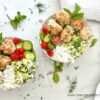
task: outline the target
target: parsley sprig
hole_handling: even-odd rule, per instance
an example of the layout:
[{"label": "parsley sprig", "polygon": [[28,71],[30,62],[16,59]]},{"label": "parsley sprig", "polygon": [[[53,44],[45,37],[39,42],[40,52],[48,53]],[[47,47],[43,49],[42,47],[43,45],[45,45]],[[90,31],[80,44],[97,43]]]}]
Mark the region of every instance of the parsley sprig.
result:
[{"label": "parsley sprig", "polygon": [[10,23],[14,29],[17,29],[19,24],[22,23],[20,22],[24,20],[28,17],[25,15],[21,15],[21,14],[18,10],[17,14],[14,19],[11,19],[7,14],[8,19],[9,17]]},{"label": "parsley sprig", "polygon": [[75,7],[73,12],[72,12],[69,10],[65,8],[63,9],[71,15],[71,20],[76,20],[83,19],[84,15],[85,14],[80,12],[81,8],[76,2]]}]

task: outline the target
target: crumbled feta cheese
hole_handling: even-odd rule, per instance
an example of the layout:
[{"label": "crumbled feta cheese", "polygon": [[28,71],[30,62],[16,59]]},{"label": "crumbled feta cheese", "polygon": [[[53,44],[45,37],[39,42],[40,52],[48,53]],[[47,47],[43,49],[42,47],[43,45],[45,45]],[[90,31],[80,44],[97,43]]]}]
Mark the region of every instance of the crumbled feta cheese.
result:
[{"label": "crumbled feta cheese", "polygon": [[53,59],[59,62],[70,63],[68,62],[74,63],[75,60],[74,59],[70,54],[67,49],[68,48],[66,48],[62,46],[57,46],[55,50],[54,48],[54,54],[52,58]]}]

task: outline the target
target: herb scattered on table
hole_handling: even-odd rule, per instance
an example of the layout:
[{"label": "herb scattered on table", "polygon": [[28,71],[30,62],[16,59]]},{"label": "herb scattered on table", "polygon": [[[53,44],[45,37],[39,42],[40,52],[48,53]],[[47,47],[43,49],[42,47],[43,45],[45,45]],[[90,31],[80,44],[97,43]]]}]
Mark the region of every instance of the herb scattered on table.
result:
[{"label": "herb scattered on table", "polygon": [[96,44],[97,40],[98,39],[93,39],[91,42],[90,48],[91,47],[92,47]]},{"label": "herb scattered on table", "polygon": [[2,44],[2,40],[3,36],[2,38],[2,33],[0,33],[0,45]]},{"label": "herb scattered on table", "polygon": [[62,70],[63,66],[63,63],[60,63],[54,62],[54,67],[53,80],[56,84],[57,83],[59,82],[59,76],[58,72],[62,72],[63,68]]},{"label": "herb scattered on table", "polygon": [[14,19],[11,19],[7,14],[8,19],[9,17],[10,23],[14,29],[17,29],[19,25],[21,22],[22,21],[26,19],[28,17],[25,15],[21,15],[21,14],[18,10],[17,14]]},{"label": "herb scattered on table", "polygon": [[39,2],[39,3],[36,4],[37,10],[38,8],[39,13],[41,13],[45,11],[45,5]]},{"label": "herb scattered on table", "polygon": [[71,79],[71,78],[67,76],[67,79],[69,83],[69,93],[72,93],[75,89],[77,85],[77,78],[76,77]]},{"label": "herb scattered on table", "polygon": [[73,12],[72,12],[69,10],[65,8],[64,9],[65,11],[71,15],[70,21],[71,20],[76,20],[83,19],[84,15],[85,14],[80,12],[81,8],[76,2],[75,7]]},{"label": "herb scattered on table", "polygon": [[41,97],[40,100],[43,100],[43,97]]},{"label": "herb scattered on table", "polygon": [[32,8],[29,8],[31,14],[33,14],[33,12]]},{"label": "herb scattered on table", "polygon": [[74,69],[77,70],[79,69],[79,66],[75,66]]},{"label": "herb scattered on table", "polygon": [[30,94],[27,94],[27,96],[30,96]]}]

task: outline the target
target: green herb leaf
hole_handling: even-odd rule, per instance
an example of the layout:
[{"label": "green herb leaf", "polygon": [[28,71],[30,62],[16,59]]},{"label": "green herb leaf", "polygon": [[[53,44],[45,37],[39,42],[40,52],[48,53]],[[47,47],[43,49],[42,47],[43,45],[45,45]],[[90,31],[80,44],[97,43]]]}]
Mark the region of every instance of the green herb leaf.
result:
[{"label": "green herb leaf", "polygon": [[18,25],[19,24],[15,21],[17,20],[10,20],[10,22],[14,29],[17,29]]},{"label": "green herb leaf", "polygon": [[65,24],[61,27],[64,29],[66,28],[67,24]]},{"label": "green herb leaf", "polygon": [[64,69],[62,69],[63,67],[63,63],[54,62],[54,71],[56,72],[60,72]]},{"label": "green herb leaf", "polygon": [[17,17],[16,15],[14,19],[10,19],[8,15],[8,17],[13,28],[16,29],[17,29],[17,28],[21,21],[27,18],[27,16],[23,15],[22,16],[18,10],[17,15]]},{"label": "green herb leaf", "polygon": [[74,28],[73,31],[75,32],[73,32],[76,36],[79,31],[79,29],[78,28]]},{"label": "green herb leaf", "polygon": [[60,82],[59,81],[59,76],[57,72],[54,72],[53,77],[53,81],[56,83]]},{"label": "green herb leaf", "polygon": [[0,33],[0,41],[2,38],[2,33]]},{"label": "green herb leaf", "polygon": [[83,13],[79,13],[75,15],[71,18],[74,20],[83,19],[84,14]]},{"label": "green herb leaf", "polygon": [[0,33],[0,45],[2,44],[2,40],[3,36],[2,38],[2,33]]},{"label": "green herb leaf", "polygon": [[64,11],[68,12],[70,15],[72,14],[69,9],[64,8]]},{"label": "green herb leaf", "polygon": [[78,49],[76,48],[80,47],[81,43],[81,39],[79,37],[76,41],[75,40],[73,44],[74,48]]},{"label": "green herb leaf", "polygon": [[97,40],[98,39],[93,39],[91,42],[90,48],[91,47],[92,47],[96,44]]},{"label": "green herb leaf", "polygon": [[81,8],[76,2],[75,7],[75,9],[73,13],[72,14],[73,16],[77,14],[81,9]]}]

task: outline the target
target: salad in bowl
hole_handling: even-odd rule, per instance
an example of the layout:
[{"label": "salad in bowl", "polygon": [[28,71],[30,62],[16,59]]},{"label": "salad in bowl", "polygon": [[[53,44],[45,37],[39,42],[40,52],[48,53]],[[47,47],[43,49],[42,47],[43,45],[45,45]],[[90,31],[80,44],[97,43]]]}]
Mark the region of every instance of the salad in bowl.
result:
[{"label": "salad in bowl", "polygon": [[25,83],[34,77],[35,72],[37,67],[36,58],[36,56],[35,51],[34,51],[32,42],[28,40],[24,40],[16,37],[7,37],[3,38],[2,35],[2,33],[0,33],[0,88],[8,90],[9,89],[14,89],[21,86],[21,85]]},{"label": "salad in bowl", "polygon": [[43,51],[48,57],[57,62],[64,63],[74,63],[76,58],[80,56],[85,53],[86,50],[90,47],[90,43],[92,38],[93,37],[91,33],[88,24],[87,26],[87,22],[84,17],[84,14],[80,12],[81,7],[77,4],[75,4],[75,10],[72,12],[69,10],[65,8],[64,9],[59,11],[53,15],[48,18],[45,22],[41,30],[40,35],[40,41],[41,47]]}]

